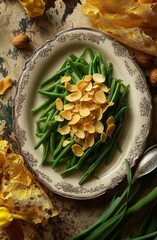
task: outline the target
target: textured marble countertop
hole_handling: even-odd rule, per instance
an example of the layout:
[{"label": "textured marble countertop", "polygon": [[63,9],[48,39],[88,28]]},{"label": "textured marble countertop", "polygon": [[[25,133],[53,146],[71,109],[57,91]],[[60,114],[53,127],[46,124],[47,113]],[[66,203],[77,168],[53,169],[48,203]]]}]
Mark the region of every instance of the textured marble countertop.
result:
[{"label": "textured marble countertop", "polygon": [[[68,1],[71,2],[76,2],[76,6],[70,15],[70,8],[66,8],[65,4],[61,0],[56,1],[56,8],[50,8],[43,16],[35,18],[31,18],[27,15],[22,7],[17,0],[0,0],[0,78],[9,76],[13,79],[14,83],[13,87],[3,96],[0,97],[0,134],[4,134],[7,139],[14,144],[15,140],[12,126],[13,122],[12,113],[13,101],[16,91],[19,76],[23,67],[24,67],[26,60],[31,56],[33,52],[47,40],[55,36],[55,34],[67,28],[80,27],[89,27],[90,24],[87,18],[82,15],[81,10],[81,4],[77,4],[77,1]],[[65,240],[93,223],[104,209],[105,205],[104,203],[111,197],[115,189],[106,194],[96,199],[85,201],[81,201],[69,199],[54,194],[46,189],[56,207],[60,213],[58,218],[50,223],[45,230],[45,240],[53,239],[51,232],[55,240]],[[153,112],[152,130],[149,138],[148,145],[155,143],[157,139],[157,117],[157,104],[156,89],[152,90]],[[19,33],[25,33],[30,37],[31,41],[30,48],[27,50],[19,50],[12,46],[12,38]],[[5,124],[5,130],[3,129]]]}]

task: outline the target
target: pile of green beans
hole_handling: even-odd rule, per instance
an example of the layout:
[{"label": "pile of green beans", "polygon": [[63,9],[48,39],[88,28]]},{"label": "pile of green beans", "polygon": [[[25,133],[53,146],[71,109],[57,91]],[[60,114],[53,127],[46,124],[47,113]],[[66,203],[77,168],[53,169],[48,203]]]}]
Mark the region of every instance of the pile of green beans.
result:
[{"label": "pile of green beans", "polygon": [[[112,72],[113,68],[112,63],[104,63],[103,57],[100,52],[92,50],[91,48],[85,48],[79,57],[72,53],[71,52],[59,70],[54,73],[51,77],[42,82],[38,92],[40,94],[45,98],[42,104],[31,110],[32,113],[36,113],[40,112],[40,115],[36,122],[36,135],[39,139],[34,148],[37,149],[43,144],[43,153],[41,163],[41,165],[50,165],[54,169],[60,166],[64,166],[64,170],[61,173],[62,178],[79,170],[84,173],[83,174],[79,182],[80,185],[87,181],[92,176],[97,176],[96,170],[97,171],[101,164],[112,159],[114,153],[119,143],[119,137],[128,107],[128,102],[127,98],[129,90],[129,85],[125,86],[121,80],[113,77]],[[70,76],[74,85],[80,80],[83,79],[85,75],[91,75],[95,73],[100,73],[106,77],[105,84],[110,89],[107,98],[114,103],[113,106],[109,107],[103,116],[102,122],[105,126],[107,118],[112,115],[114,117],[116,128],[111,137],[108,137],[104,144],[100,139],[95,139],[95,143],[92,147],[87,149],[81,157],[78,157],[73,154],[71,147],[75,142],[70,136],[64,136],[58,133],[58,129],[66,123],[56,121],[55,117],[59,112],[56,108],[56,99],[61,98],[64,104],[68,102],[65,97],[69,94],[65,87],[61,82],[61,78],[64,76]],[[63,148],[63,140],[70,140],[70,144]]]},{"label": "pile of green beans", "polygon": [[[130,167],[128,162],[126,160],[128,185],[122,192],[120,196],[114,196],[108,207],[106,209],[94,224],[88,228],[82,231],[77,235],[68,240],[128,240],[142,240],[146,239],[157,240],[157,206],[156,202],[157,198],[157,186],[148,190],[147,189],[149,182],[156,176],[156,172],[154,175],[144,176],[136,185],[132,179],[132,175]],[[135,218],[140,211],[144,211],[144,214],[142,214],[142,220],[137,230],[135,224]],[[133,220],[134,224],[130,229],[129,225]],[[132,229],[134,225],[135,229]]]}]

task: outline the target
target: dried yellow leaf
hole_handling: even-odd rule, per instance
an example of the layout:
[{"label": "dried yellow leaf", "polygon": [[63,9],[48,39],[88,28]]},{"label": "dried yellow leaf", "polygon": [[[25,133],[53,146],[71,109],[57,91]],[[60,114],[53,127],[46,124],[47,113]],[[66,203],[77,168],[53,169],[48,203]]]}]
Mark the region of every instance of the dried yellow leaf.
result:
[{"label": "dried yellow leaf", "polygon": [[79,157],[81,157],[82,156],[84,152],[82,147],[80,145],[76,144],[75,143],[72,147],[72,150],[74,154],[75,155]]},{"label": "dried yellow leaf", "polygon": [[110,138],[115,128],[115,124],[111,124],[107,127],[106,133]]},{"label": "dried yellow leaf", "polygon": [[72,93],[67,96],[66,95],[66,99],[70,102],[74,102],[79,100],[82,96],[82,92],[81,91],[77,91],[73,93]]},{"label": "dried yellow leaf", "polygon": [[70,130],[70,127],[67,125],[63,126],[63,127],[58,129],[58,131],[61,135],[65,135],[69,134]]},{"label": "dried yellow leaf", "polygon": [[63,103],[61,99],[59,98],[57,98],[56,101],[56,109],[60,111],[63,109]]}]

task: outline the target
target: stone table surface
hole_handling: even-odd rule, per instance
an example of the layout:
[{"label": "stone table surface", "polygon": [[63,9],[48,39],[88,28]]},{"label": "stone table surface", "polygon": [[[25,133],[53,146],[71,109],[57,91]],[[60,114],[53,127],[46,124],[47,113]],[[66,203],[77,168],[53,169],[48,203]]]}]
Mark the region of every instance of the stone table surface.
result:
[{"label": "stone table surface", "polygon": [[[0,97],[0,134],[4,136],[10,142],[14,144],[15,138],[13,128],[13,113],[12,115],[13,102],[17,87],[18,79],[27,59],[31,56],[33,52],[41,46],[45,41],[54,37],[56,33],[68,28],[81,27],[91,27],[90,23],[86,17],[82,15],[81,8],[81,4],[76,1],[67,1],[69,3],[68,7],[60,0],[56,1],[55,8],[51,8],[45,12],[43,16],[35,18],[30,18],[25,12],[23,8],[17,0],[0,0],[0,77],[1,79],[9,75],[14,81],[13,87],[7,91],[5,95]],[[55,206],[59,211],[59,216],[48,225],[44,231],[43,239],[47,240],[52,239],[61,240],[65,240],[93,223],[104,209],[105,208],[105,204],[112,196],[116,190],[115,188],[104,195],[95,199],[84,201],[68,199],[51,192],[44,186],[45,190],[47,191]],[[157,117],[157,104],[156,90],[152,89],[153,114],[152,129],[149,139],[148,145],[155,143],[157,139]],[[31,41],[29,49],[25,50],[19,50],[14,47],[11,42],[15,35],[20,33],[25,33],[30,37]],[[118,188],[120,188],[123,183],[122,182]],[[72,5],[75,2],[75,6]],[[5,130],[3,129],[5,124]]]}]

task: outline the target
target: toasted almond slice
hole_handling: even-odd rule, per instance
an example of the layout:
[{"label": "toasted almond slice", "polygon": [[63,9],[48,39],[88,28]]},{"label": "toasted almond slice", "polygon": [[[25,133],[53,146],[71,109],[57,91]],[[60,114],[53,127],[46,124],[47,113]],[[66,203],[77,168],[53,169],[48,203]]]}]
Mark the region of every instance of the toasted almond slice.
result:
[{"label": "toasted almond slice", "polygon": [[95,116],[97,120],[101,120],[103,115],[103,112],[101,107],[100,106],[96,106],[95,112]]},{"label": "toasted almond slice", "polygon": [[93,76],[91,75],[86,75],[83,80],[87,82],[90,82],[93,78]]},{"label": "toasted almond slice", "polygon": [[93,80],[96,82],[102,83],[105,82],[105,76],[99,73],[95,73],[94,75],[93,73]]},{"label": "toasted almond slice", "polygon": [[73,114],[71,121],[69,121],[69,125],[73,125],[79,122],[80,118],[80,115],[79,114],[75,114],[74,116]]},{"label": "toasted almond slice", "polygon": [[84,102],[83,105],[84,108],[88,108],[90,111],[95,110],[96,106],[93,102],[91,102],[87,101],[89,102]]},{"label": "toasted almond slice", "polygon": [[75,143],[72,147],[72,150],[74,154],[75,155],[79,157],[81,157],[84,153],[83,149],[80,145],[76,144]]},{"label": "toasted almond slice", "polygon": [[71,84],[68,82],[65,83],[65,87],[69,92],[73,92],[77,91],[77,86],[73,84]]},{"label": "toasted almond slice", "polygon": [[95,128],[97,133],[102,133],[104,131],[104,127],[101,121],[97,121],[95,124]]},{"label": "toasted almond slice", "polygon": [[103,105],[102,107],[101,105],[103,112],[103,113],[111,106],[114,104],[114,103],[107,100]]},{"label": "toasted almond slice", "polygon": [[102,104],[106,102],[106,97],[103,91],[101,90],[97,91],[96,92],[94,95],[94,96],[97,102]]},{"label": "toasted almond slice", "polygon": [[75,131],[75,135],[80,139],[84,139],[85,138],[85,134],[83,130],[79,129],[78,129],[76,133]]},{"label": "toasted almond slice", "polygon": [[84,126],[84,130],[88,132],[89,133],[95,133],[96,129],[95,130],[95,126],[93,126],[93,125],[89,123],[85,123]]},{"label": "toasted almond slice", "polygon": [[87,87],[89,83],[83,80],[81,80],[77,82],[77,85],[78,89],[81,89],[79,90],[84,91]]},{"label": "toasted almond slice", "polygon": [[12,85],[13,83],[11,78],[9,77],[7,77],[0,80],[0,95],[3,95],[6,91],[8,88],[12,87]]},{"label": "toasted almond slice", "polygon": [[71,142],[68,140],[64,140],[63,143],[63,147],[65,147]]},{"label": "toasted almond slice", "polygon": [[92,87],[92,90],[88,92],[88,96],[90,97],[91,96],[95,93],[94,89]]},{"label": "toasted almond slice", "polygon": [[74,108],[74,104],[73,103],[69,103],[64,105],[64,110],[72,110]]},{"label": "toasted almond slice", "polygon": [[102,84],[101,83],[100,90],[101,90],[106,93],[109,93],[110,91],[110,87],[109,89],[106,85]]},{"label": "toasted almond slice", "polygon": [[91,98],[87,93],[79,100],[81,101],[88,102],[86,101],[91,101],[92,100],[92,96]]},{"label": "toasted almond slice", "polygon": [[60,111],[63,109],[63,103],[61,99],[59,98],[57,98],[56,101],[56,109]]},{"label": "toasted almond slice", "polygon": [[92,82],[89,82],[86,88],[85,87],[85,91],[90,92],[92,90],[92,86],[93,88]]},{"label": "toasted almond slice", "polygon": [[60,114],[63,118],[67,120],[71,120],[72,116],[72,112],[69,110],[64,110],[60,112]]},{"label": "toasted almond slice", "polygon": [[65,83],[70,81],[71,79],[71,77],[69,76],[63,76],[61,80],[61,83]]},{"label": "toasted almond slice", "polygon": [[74,102],[79,100],[82,96],[82,92],[81,91],[77,91],[73,93],[72,93],[67,96],[66,95],[66,99],[70,102]]},{"label": "toasted almond slice", "polygon": [[85,140],[85,146],[88,147],[92,147],[94,144],[94,135],[92,134],[88,134]]},{"label": "toasted almond slice", "polygon": [[105,142],[107,137],[107,135],[104,131],[102,134],[101,132],[100,140],[103,142]]},{"label": "toasted almond slice", "polygon": [[112,116],[110,116],[107,120],[106,122],[107,126],[108,126],[115,123],[114,117]]},{"label": "toasted almond slice", "polygon": [[90,115],[90,110],[87,108],[81,108],[80,110],[80,114],[82,117],[86,117]]},{"label": "toasted almond slice", "polygon": [[64,118],[63,118],[59,115],[55,115],[55,117],[54,117],[56,121],[61,122],[65,121],[64,120]]},{"label": "toasted almond slice", "polygon": [[67,125],[63,126],[63,127],[58,129],[58,132],[62,135],[67,135],[70,131],[70,126]]},{"label": "toasted almond slice", "polygon": [[106,133],[110,138],[115,128],[115,124],[111,124],[107,127]]}]

